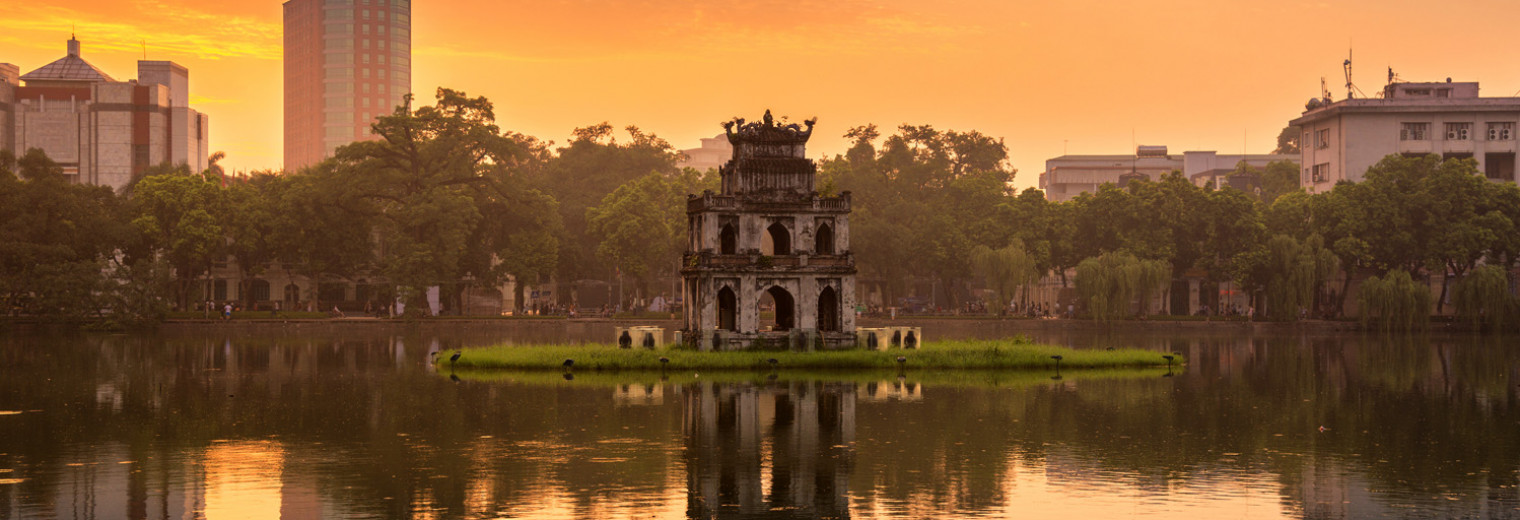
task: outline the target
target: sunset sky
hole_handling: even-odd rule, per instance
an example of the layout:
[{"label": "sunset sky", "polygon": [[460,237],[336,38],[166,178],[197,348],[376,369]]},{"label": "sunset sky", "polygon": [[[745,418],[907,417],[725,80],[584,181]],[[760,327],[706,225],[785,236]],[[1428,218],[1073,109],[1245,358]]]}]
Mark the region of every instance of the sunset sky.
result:
[{"label": "sunset sky", "polygon": [[[907,122],[1005,137],[1020,187],[1034,185],[1046,159],[1063,154],[1127,153],[1133,143],[1168,145],[1172,151],[1269,152],[1280,129],[1317,93],[1323,76],[1337,99],[1344,97],[1341,63],[1354,45],[1357,85],[1370,96],[1382,88],[1390,64],[1405,81],[1481,81],[1484,96],[1514,96],[1520,89],[1519,47],[1512,30],[1520,4],[1498,0],[1365,0],[1328,2],[1199,0],[1022,2],[1018,1],[702,0],[575,1],[413,0],[413,88],[428,103],[439,85],[492,99],[501,126],[563,144],[573,128],[607,121],[618,127],[635,124],[687,149],[720,131],[718,123],[734,116],[755,118],[768,108],[794,119],[816,116],[821,122],[809,152],[816,157],[844,152],[846,128],[872,122],[888,130]],[[117,79],[134,78],[145,40],[148,58],[178,62],[191,70],[191,104],[211,116],[211,149],[224,151],[233,170],[281,167],[281,6],[279,1],[79,0],[60,2],[6,2],[0,5],[0,59],[30,71],[62,56],[72,26],[84,46],[84,57]]]}]

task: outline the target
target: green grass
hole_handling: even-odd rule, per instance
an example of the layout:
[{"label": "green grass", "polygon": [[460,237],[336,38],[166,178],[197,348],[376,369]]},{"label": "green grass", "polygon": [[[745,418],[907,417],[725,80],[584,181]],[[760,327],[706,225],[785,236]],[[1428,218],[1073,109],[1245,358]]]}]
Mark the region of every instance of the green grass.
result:
[{"label": "green grass", "polygon": [[[703,352],[679,349],[659,351],[640,349],[620,349],[613,345],[528,345],[487,347],[465,351],[454,367],[471,369],[559,370],[566,359],[573,360],[576,371],[661,370],[660,356],[670,360],[663,368],[669,371],[707,370],[750,370],[769,367],[768,360],[774,358],[780,370],[897,370],[897,356],[907,357],[906,367],[912,369],[1035,369],[1055,367],[1054,355],[1062,356],[1061,367],[1069,369],[1163,367],[1168,363],[1158,352],[1137,349],[1099,350],[1081,350],[1034,344],[1019,340],[928,342],[921,349],[880,351],[858,350],[803,352],[779,351],[747,351]],[[441,365],[447,365],[450,352],[441,352],[437,359]],[[1180,355],[1173,363],[1183,364]]]},{"label": "green grass", "polygon": [[[901,375],[895,370],[761,370],[675,371],[574,371],[568,380],[559,371],[471,369],[461,368],[451,372],[446,369],[443,373],[454,375],[464,381],[495,383],[515,383],[539,385],[572,384],[582,386],[601,386],[610,387],[634,384],[687,384],[704,382],[765,384],[795,381],[825,381],[863,384],[896,382],[930,384],[939,387],[1024,387],[1053,383],[1053,372],[1043,370],[904,370]],[[1133,379],[1160,377],[1168,372],[1165,367],[1084,369],[1066,370],[1064,363],[1060,381],[1087,381]]]}]

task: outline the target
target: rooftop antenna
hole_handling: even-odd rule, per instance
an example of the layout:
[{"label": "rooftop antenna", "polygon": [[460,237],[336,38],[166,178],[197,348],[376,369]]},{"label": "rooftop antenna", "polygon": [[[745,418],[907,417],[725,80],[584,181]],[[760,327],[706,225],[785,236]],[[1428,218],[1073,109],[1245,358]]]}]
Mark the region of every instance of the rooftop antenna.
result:
[{"label": "rooftop antenna", "polygon": [[1331,100],[1331,94],[1328,89],[1327,83],[1327,79],[1322,76],[1321,81],[1321,98],[1325,103],[1329,103]]},{"label": "rooftop antenna", "polygon": [[[1346,81],[1347,99],[1353,99],[1360,91],[1354,84],[1352,80],[1353,74],[1353,67],[1352,50],[1348,48],[1348,57],[1343,63],[1344,72]],[[1364,98],[1366,94],[1362,94]]]},{"label": "rooftop antenna", "polygon": [[145,60],[146,61],[148,57],[146,47],[146,40],[144,39],[141,41],[143,53],[143,60]]},{"label": "rooftop antenna", "polygon": [[1352,57],[1352,51],[1348,48],[1348,58],[1344,61],[1343,65],[1346,81],[1347,99],[1353,99],[1354,95],[1352,79],[1352,68],[1353,64]]}]

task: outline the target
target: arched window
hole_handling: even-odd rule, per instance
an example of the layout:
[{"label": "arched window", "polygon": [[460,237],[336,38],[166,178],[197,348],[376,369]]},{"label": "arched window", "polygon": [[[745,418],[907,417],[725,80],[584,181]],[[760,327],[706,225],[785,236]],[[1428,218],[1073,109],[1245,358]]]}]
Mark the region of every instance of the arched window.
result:
[{"label": "arched window", "polygon": [[724,287],[719,292],[717,296],[718,306],[718,327],[724,330],[737,331],[737,299],[733,290],[728,287]]},{"label": "arched window", "polygon": [[790,242],[791,238],[790,233],[786,226],[781,223],[777,222],[768,227],[767,231],[771,240],[771,255],[792,255]]},{"label": "arched window", "polygon": [[766,295],[774,302],[775,310],[774,309],[775,321],[773,330],[784,331],[795,328],[795,304],[794,299],[788,291],[778,286],[773,286],[764,293],[762,300]]},{"label": "arched window", "polygon": [[737,250],[738,234],[736,228],[733,224],[725,224],[720,231],[720,254],[728,255],[737,254]]},{"label": "arched window", "polygon": [[819,225],[815,235],[815,244],[814,253],[820,255],[831,255],[835,254],[834,241],[834,237],[831,226],[825,223]]},{"label": "arched window", "polygon": [[817,309],[818,317],[817,329],[820,331],[836,331],[840,330],[840,307],[838,295],[832,287],[827,287],[820,292]]},{"label": "arched window", "polygon": [[287,306],[287,309],[295,309],[300,300],[300,287],[293,283],[291,283],[284,287],[284,301]]},{"label": "arched window", "polygon": [[270,298],[270,285],[267,281],[260,279],[255,279],[248,282],[248,290],[249,292],[247,300],[256,302],[261,301],[268,301]]}]

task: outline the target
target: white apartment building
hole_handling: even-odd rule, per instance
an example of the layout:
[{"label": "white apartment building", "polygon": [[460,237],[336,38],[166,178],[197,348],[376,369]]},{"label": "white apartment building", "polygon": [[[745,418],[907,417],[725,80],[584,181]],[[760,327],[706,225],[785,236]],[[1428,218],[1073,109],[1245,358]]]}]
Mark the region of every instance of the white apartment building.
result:
[{"label": "white apartment building", "polygon": [[1520,97],[1480,98],[1478,82],[1441,83],[1392,83],[1386,86],[1380,99],[1349,99],[1328,103],[1312,100],[1303,114],[1289,123],[1300,129],[1301,184],[1311,192],[1325,192],[1341,181],[1360,181],[1371,166],[1390,154],[1418,155],[1437,154],[1445,158],[1475,158],[1479,168],[1490,180],[1514,182],[1516,166],[1515,124],[1520,121]]},{"label": "white apartment building", "polygon": [[1298,155],[1258,154],[1220,154],[1214,151],[1188,151],[1181,154],[1169,154],[1166,146],[1138,146],[1135,155],[1065,155],[1047,160],[1045,171],[1040,175],[1039,186],[1045,192],[1047,200],[1059,202],[1071,200],[1081,193],[1094,192],[1104,183],[1124,184],[1129,179],[1145,178],[1155,182],[1167,173],[1178,171],[1196,184],[1202,185],[1212,182],[1221,187],[1226,174],[1233,170],[1242,161],[1259,170],[1275,160],[1297,162]]}]

